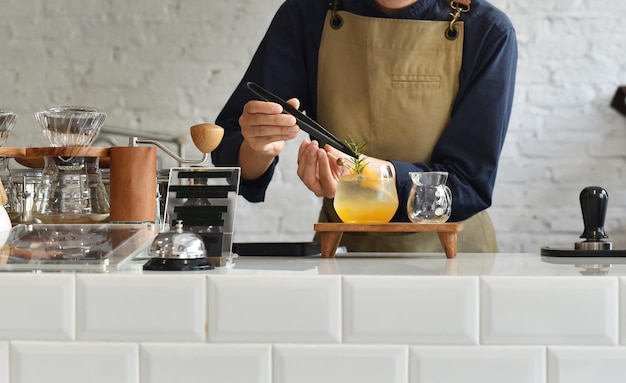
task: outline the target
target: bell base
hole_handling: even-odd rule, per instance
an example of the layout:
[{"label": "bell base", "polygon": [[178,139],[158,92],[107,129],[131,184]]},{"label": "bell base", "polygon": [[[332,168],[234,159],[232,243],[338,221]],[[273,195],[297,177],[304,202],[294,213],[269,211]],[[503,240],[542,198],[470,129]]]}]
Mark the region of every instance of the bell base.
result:
[{"label": "bell base", "polygon": [[150,258],[143,266],[143,270],[150,271],[201,271],[214,269],[214,266],[205,258],[185,259]]}]

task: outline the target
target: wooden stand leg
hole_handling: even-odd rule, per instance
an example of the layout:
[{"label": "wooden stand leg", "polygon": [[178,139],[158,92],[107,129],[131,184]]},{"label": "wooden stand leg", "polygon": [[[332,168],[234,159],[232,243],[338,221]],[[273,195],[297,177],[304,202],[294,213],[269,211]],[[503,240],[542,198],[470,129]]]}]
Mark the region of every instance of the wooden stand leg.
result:
[{"label": "wooden stand leg", "polygon": [[457,251],[457,232],[438,232],[438,236],[439,238],[447,258],[455,258]]},{"label": "wooden stand leg", "polygon": [[457,253],[457,233],[463,229],[463,223],[439,223],[435,224],[417,223],[405,223],[361,224],[327,223],[316,223],[314,226],[315,232],[320,233],[321,247],[321,256],[325,258],[334,257],[338,246],[344,232],[436,232],[447,258],[455,258]]},{"label": "wooden stand leg", "polygon": [[321,245],[320,243],[321,250],[321,257],[323,258],[334,257],[337,249],[339,245],[343,232],[339,231],[330,231],[326,232],[321,232]]}]

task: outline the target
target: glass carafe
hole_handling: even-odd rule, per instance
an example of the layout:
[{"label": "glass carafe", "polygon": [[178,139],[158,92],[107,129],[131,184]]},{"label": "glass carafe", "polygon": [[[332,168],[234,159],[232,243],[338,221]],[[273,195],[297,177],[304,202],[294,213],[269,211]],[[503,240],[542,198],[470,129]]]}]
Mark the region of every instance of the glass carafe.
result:
[{"label": "glass carafe", "polygon": [[452,204],[452,197],[450,189],[446,184],[448,176],[447,172],[436,171],[434,172],[409,172],[413,185],[407,203],[407,211],[409,219],[413,222],[418,223],[442,223],[447,221],[450,217]]},{"label": "glass carafe", "polygon": [[[60,155],[58,156],[45,156],[41,182],[36,192],[32,215],[43,223],[87,223],[102,222],[108,218],[110,210],[107,192],[103,183],[99,167],[99,157],[86,156]],[[53,147],[65,147],[70,152],[71,147],[85,147],[91,145],[104,121],[106,115],[93,108],[69,106],[50,108],[37,113],[36,117],[43,129],[45,136]]]},{"label": "glass carafe", "polygon": [[89,223],[102,222],[108,218],[110,211],[107,194],[99,170],[99,157],[53,157],[44,157],[45,165],[42,174],[42,180],[36,193],[32,216],[44,223]]}]

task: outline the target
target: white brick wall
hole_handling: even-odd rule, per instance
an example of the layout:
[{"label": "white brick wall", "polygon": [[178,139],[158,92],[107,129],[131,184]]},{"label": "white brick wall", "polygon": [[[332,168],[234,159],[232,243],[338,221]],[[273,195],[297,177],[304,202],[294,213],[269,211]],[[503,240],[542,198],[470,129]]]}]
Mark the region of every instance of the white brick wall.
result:
[{"label": "white brick wall", "polygon": [[[194,123],[213,121],[240,77],[281,0],[234,0],[225,2],[192,0],[88,0],[84,2],[28,0],[3,0],[0,22],[1,59],[0,83],[0,107],[14,109],[21,117],[6,146],[36,146],[46,144],[32,114],[43,107],[64,104],[87,104],[107,111],[109,126],[184,135]],[[501,251],[537,252],[541,246],[572,246],[583,230],[578,195],[586,185],[605,186],[610,196],[605,228],[616,247],[626,248],[626,120],[608,106],[617,87],[626,83],[626,44],[621,17],[626,11],[624,0],[597,0],[589,3],[581,0],[492,0],[510,15],[518,32],[520,55],[515,106],[503,154],[491,213],[496,224]],[[252,205],[240,199],[235,240],[242,241],[310,240],[320,201],[301,185],[295,173],[296,141],[289,145],[265,203]],[[187,157],[200,158],[189,139]]]}]

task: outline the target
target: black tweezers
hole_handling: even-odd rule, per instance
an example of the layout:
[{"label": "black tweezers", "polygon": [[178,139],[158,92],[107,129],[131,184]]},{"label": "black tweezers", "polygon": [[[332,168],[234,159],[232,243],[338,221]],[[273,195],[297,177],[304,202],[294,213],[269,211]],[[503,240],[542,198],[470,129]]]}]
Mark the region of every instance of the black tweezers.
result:
[{"label": "black tweezers", "polygon": [[253,82],[247,82],[245,87],[255,95],[263,100],[276,103],[282,106],[285,112],[295,117],[300,128],[306,132],[314,139],[318,141],[321,148],[326,144],[352,157],[356,157],[356,155],[350,147],[338,139],[315,121],[298,110],[277,96]]}]

